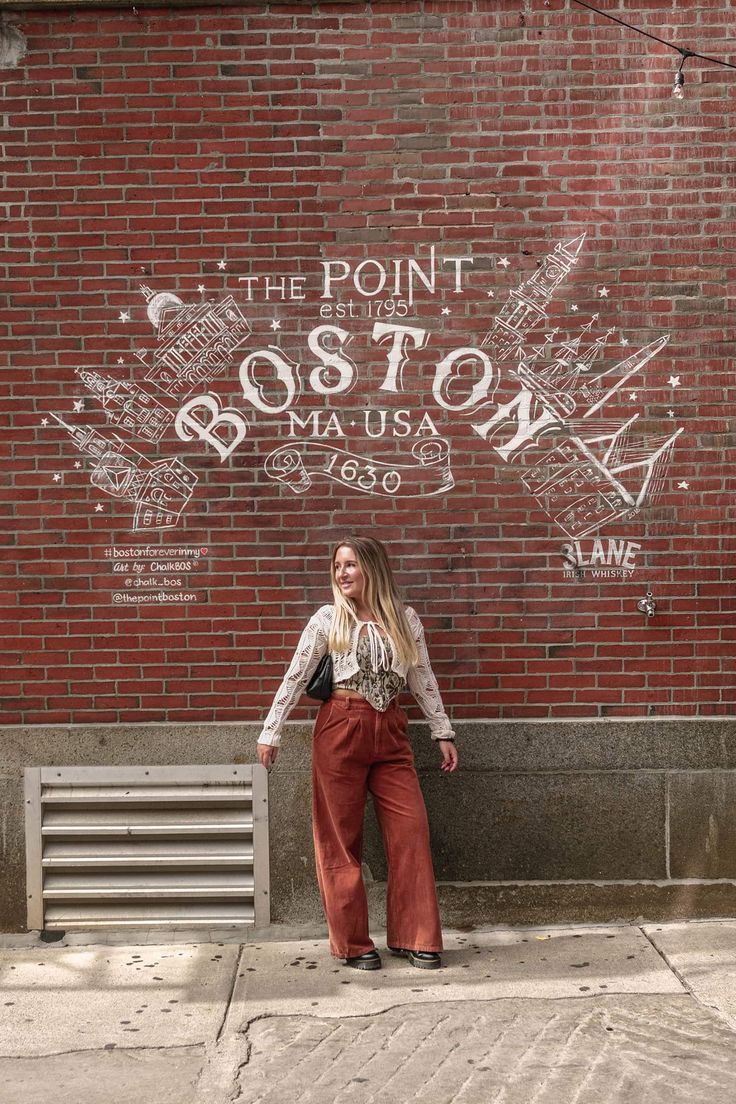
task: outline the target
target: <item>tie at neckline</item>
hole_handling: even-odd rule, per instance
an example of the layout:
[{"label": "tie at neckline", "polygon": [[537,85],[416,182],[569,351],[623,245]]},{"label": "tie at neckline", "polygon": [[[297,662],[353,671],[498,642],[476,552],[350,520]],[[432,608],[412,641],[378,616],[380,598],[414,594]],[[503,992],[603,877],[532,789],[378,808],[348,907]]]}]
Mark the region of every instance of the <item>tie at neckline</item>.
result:
[{"label": "tie at neckline", "polygon": [[376,672],[382,669],[389,670],[390,666],[388,655],[384,642],[376,626],[373,622],[367,622],[367,632],[370,649],[370,659],[372,670]]}]

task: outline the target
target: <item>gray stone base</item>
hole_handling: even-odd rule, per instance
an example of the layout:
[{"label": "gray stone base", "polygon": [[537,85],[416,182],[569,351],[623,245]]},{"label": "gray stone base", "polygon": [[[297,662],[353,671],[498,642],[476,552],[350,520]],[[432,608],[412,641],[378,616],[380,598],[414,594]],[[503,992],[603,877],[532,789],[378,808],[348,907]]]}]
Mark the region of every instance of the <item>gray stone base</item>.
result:
[{"label": "gray stone base", "polygon": [[[515,923],[676,919],[736,915],[736,718],[649,718],[549,721],[456,721],[461,769],[449,776],[439,771],[440,756],[421,723],[409,728],[430,822],[434,863],[444,922],[451,926]],[[0,931],[22,931],[26,926],[23,773],[25,766],[238,763],[255,761],[258,724],[148,724],[113,726],[33,726],[0,728],[0,872]],[[323,922],[316,884],[311,826],[311,724],[288,724],[276,765],[269,777],[271,917],[290,926]],[[364,867],[374,925],[384,923],[386,864],[380,833],[369,801],[365,828]]]},{"label": "gray stone base", "polygon": [[[438,884],[438,893],[442,915],[452,927],[470,929],[495,923],[516,924],[644,922],[715,917],[728,918],[736,916],[736,883],[635,883],[583,884],[553,882],[540,884]],[[386,924],[377,918],[380,927]]]}]

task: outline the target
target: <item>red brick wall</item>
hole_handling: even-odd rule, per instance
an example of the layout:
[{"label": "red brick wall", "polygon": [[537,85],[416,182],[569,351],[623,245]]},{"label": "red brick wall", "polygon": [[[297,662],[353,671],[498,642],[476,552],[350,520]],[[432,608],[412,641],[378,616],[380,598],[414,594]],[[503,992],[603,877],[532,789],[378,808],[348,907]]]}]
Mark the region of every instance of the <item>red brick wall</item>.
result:
[{"label": "red brick wall", "polygon": [[[734,699],[733,479],[725,448],[734,398],[731,317],[735,284],[734,71],[690,58],[683,101],[671,97],[675,52],[560,0],[500,0],[496,3],[268,4],[219,9],[17,12],[10,17],[27,38],[27,56],[3,70],[7,295],[2,328],[5,516],[3,722],[255,720],[263,715],[307,615],[327,598],[327,547],[345,531],[371,532],[390,542],[405,593],[423,617],[446,705],[455,718],[729,713]],[[728,58],[734,4],[676,0],[600,0],[604,8],[696,51]],[[504,357],[498,322],[510,292],[545,270],[545,256],[585,234],[576,262]],[[169,422],[158,442],[112,423],[76,368],[136,386]],[[219,432],[224,457],[173,416],[207,390],[235,413]],[[372,333],[379,310],[425,333],[388,391],[388,345]],[[521,351],[535,433],[504,457],[515,424],[478,429],[518,394]],[[361,294],[348,276],[324,299],[324,261],[336,275],[368,258],[389,272],[381,295]],[[308,334],[320,324],[345,328],[350,359],[321,373]],[[670,341],[595,410],[624,360],[666,335]],[[168,508],[180,521],[170,529],[134,529],[135,497]],[[432,245],[439,265],[435,285],[406,302],[407,259],[427,269]],[[294,275],[293,299],[264,298],[264,282]],[[292,401],[269,362],[247,357],[270,346],[279,350]],[[277,450],[287,445],[303,482],[281,481]],[[166,384],[164,356],[181,355],[187,382]],[[411,448],[448,442],[438,465],[424,465]],[[54,415],[98,443],[97,456],[79,447]],[[198,325],[226,326],[225,346],[192,334]],[[650,621],[636,606],[649,584],[658,607]],[[471,350],[451,362],[443,391],[437,364],[459,347]],[[641,462],[661,449],[647,494]],[[174,331],[192,340],[169,355],[163,345]],[[240,316],[249,324],[244,341],[226,345]],[[179,460],[168,487],[154,462]],[[382,273],[374,263],[362,268],[367,293]],[[229,295],[234,318],[211,321]],[[170,296],[148,306],[140,285]],[[465,257],[456,293],[455,266],[443,257]],[[608,333],[592,366],[584,357]]]}]

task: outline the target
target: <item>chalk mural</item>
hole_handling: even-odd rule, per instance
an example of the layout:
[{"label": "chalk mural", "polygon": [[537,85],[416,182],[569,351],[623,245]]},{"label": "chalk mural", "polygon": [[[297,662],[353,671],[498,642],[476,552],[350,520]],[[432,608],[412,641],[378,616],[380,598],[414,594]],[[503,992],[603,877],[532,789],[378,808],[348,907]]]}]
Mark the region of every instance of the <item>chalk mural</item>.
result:
[{"label": "chalk mural", "polygon": [[77,373],[90,392],[101,402],[110,423],[119,427],[142,439],[157,442],[166,432],[173,421],[173,413],[154,397],[133,381],[116,380],[91,370],[77,369]]},{"label": "chalk mural", "polygon": [[[209,384],[215,377],[227,371],[233,351],[243,343],[250,333],[249,325],[231,295],[220,302],[207,301],[187,306],[175,295],[165,292],[156,294],[148,287],[140,286],[147,303],[147,312],[160,340],[155,352],[153,365],[144,378],[172,398],[181,398],[191,393],[196,387]],[[145,356],[139,353],[139,357],[145,364]]]},{"label": "chalk mural", "polygon": [[[586,238],[584,234],[556,245],[533,274],[510,291],[493,324],[478,343],[455,348],[436,361],[431,388],[436,417],[424,410],[370,408],[348,422],[365,432],[359,451],[344,429],[348,415],[334,408],[333,397],[347,397],[358,381],[359,367],[347,351],[354,335],[347,326],[353,319],[370,320],[369,340],[380,349],[383,361],[375,393],[405,394],[404,371],[414,352],[427,348],[432,333],[408,318],[419,290],[426,297],[441,296],[440,316],[452,313],[443,296],[464,294],[473,263],[471,257],[439,257],[431,246],[428,260],[396,260],[391,267],[368,257],[352,269],[347,261],[324,261],[311,289],[307,276],[240,276],[238,293],[189,304],[170,292],[139,287],[158,343],[151,350],[135,349],[144,380],[119,380],[94,369],[77,369],[80,380],[102,407],[109,425],[151,445],[160,442],[170,430],[183,442],[197,441],[224,464],[246,438],[253,419],[272,425],[283,440],[263,458],[263,473],[288,495],[307,495],[317,481],[331,481],[362,495],[414,498],[445,494],[454,487],[451,441],[440,433],[435,421],[466,421],[498,460],[517,469],[520,484],[571,543],[564,546],[569,567],[585,559],[580,541],[613,522],[629,520],[660,495],[679,430],[670,422],[665,433],[644,435],[633,432],[640,414],[605,420],[602,408],[638,377],[669,340],[666,334],[606,366],[606,351],[616,332],[612,327],[593,334],[601,318],[597,312],[573,335],[558,341],[559,328],[550,325],[550,305],[579,258]],[[150,461],[120,436],[65,422],[59,411],[52,415],[82,453],[92,458],[91,483],[98,490],[133,504],[133,531],[174,528],[192,503],[198,477],[176,456]],[[310,289],[318,303],[319,321],[305,338],[314,365],[309,372],[276,343],[248,351],[254,331],[246,315],[247,304],[281,306],[310,299]],[[239,356],[237,374],[246,410],[224,405],[215,388],[219,376],[231,378]],[[305,390],[330,401],[330,407],[302,414],[295,408]],[[372,441],[388,437],[394,452],[374,454]],[[628,545],[615,563],[622,567],[633,551]],[[282,322],[275,316],[269,326],[275,340]],[[504,272],[511,264],[504,256],[496,262]],[[608,299],[609,288],[598,288],[598,299]],[[679,387],[680,377],[669,376],[670,388]]]},{"label": "chalk mural", "polygon": [[67,424],[59,414],[52,415],[65,430],[79,450],[93,457],[95,462],[89,479],[95,488],[117,498],[129,501],[135,506],[133,530],[166,529],[177,526],[192,496],[198,477],[177,458],[150,461],[114,434],[115,443],[92,428]]},{"label": "chalk mural", "polygon": [[417,442],[411,447],[414,464],[374,460],[369,464],[362,457],[331,445],[323,445],[310,441],[279,447],[266,458],[265,471],[274,479],[283,483],[298,494],[311,488],[311,476],[317,474],[326,475],[348,487],[364,493],[382,495],[389,497],[412,497],[442,493],[453,487],[454,481],[449,465],[449,444],[443,437]]}]

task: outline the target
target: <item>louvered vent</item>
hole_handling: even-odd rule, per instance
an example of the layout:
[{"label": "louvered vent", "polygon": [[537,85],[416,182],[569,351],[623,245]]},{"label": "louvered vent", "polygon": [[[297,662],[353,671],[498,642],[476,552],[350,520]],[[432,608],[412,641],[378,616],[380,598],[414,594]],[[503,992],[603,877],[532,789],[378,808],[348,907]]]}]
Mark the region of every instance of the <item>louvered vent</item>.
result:
[{"label": "louvered vent", "polygon": [[28,929],[88,929],[127,926],[185,927],[235,925],[266,926],[269,922],[267,771],[259,764],[240,766],[27,767],[25,773]]}]

